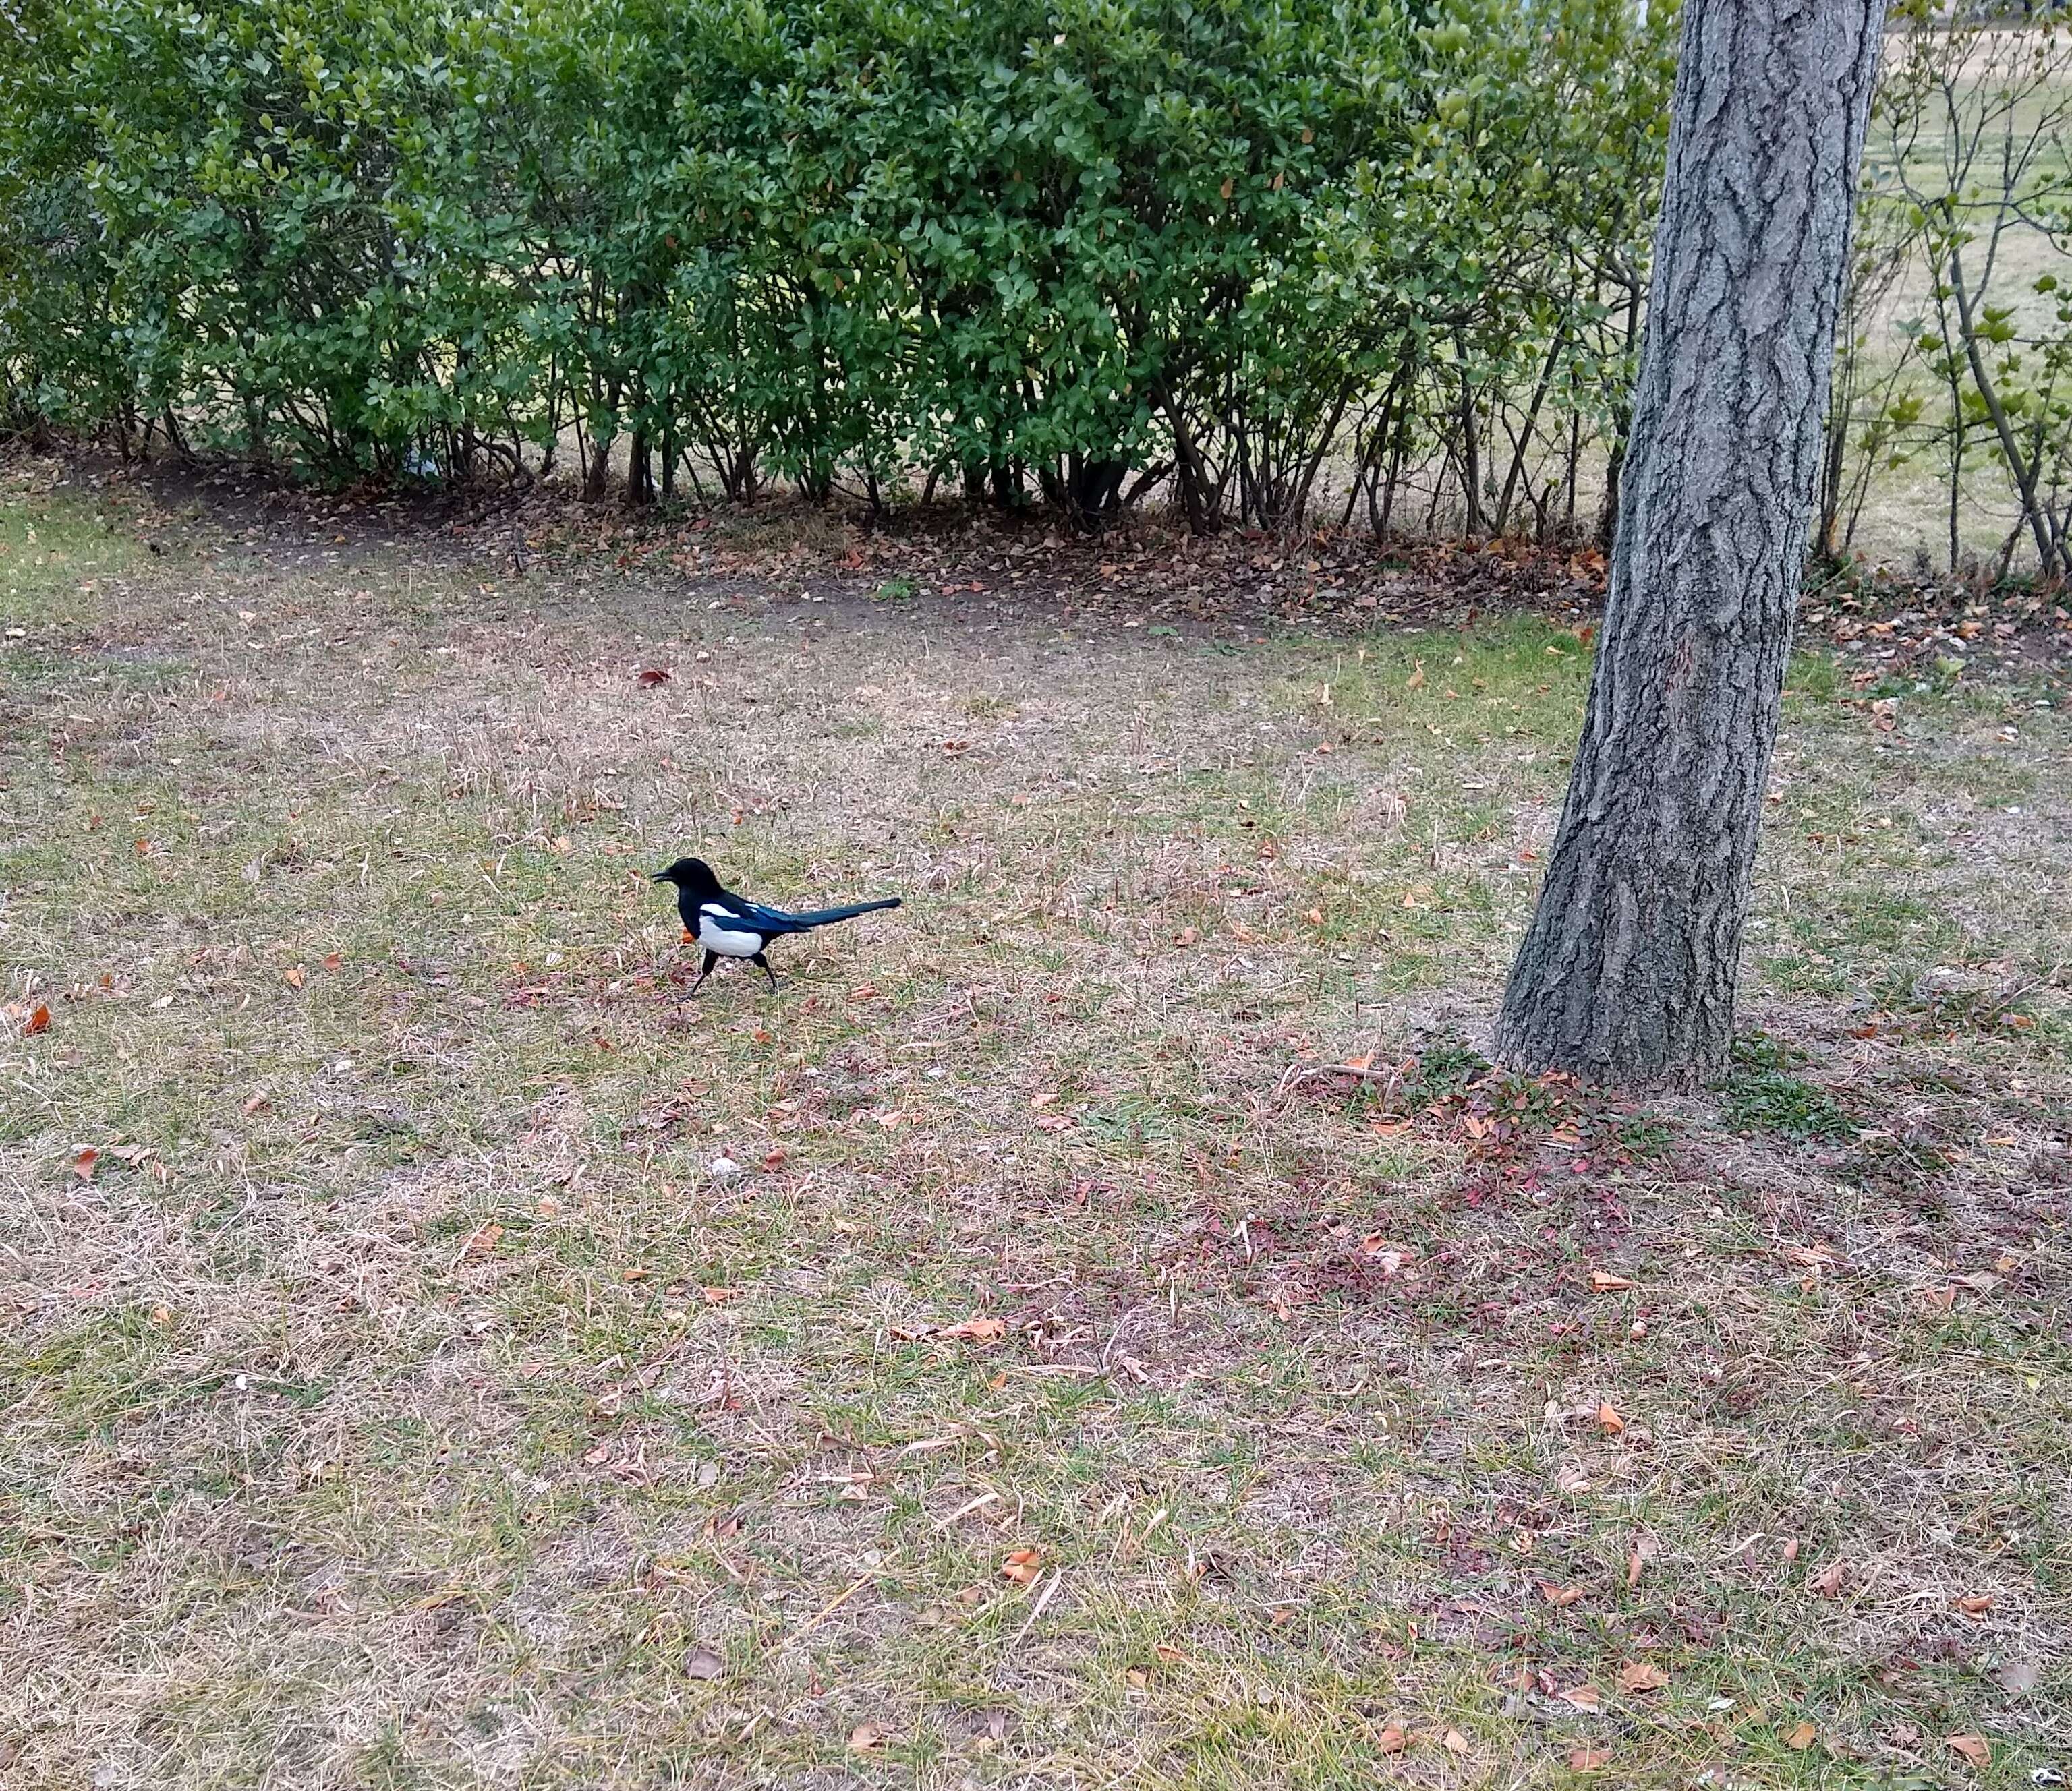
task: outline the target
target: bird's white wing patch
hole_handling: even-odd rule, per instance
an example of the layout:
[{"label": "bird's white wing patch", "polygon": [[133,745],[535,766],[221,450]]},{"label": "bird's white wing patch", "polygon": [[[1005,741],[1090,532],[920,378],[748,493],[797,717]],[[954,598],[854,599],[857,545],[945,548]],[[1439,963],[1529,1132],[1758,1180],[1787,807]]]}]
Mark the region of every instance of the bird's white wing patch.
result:
[{"label": "bird's white wing patch", "polygon": [[713,917],[726,912],[709,903],[701,909],[701,920],[697,932],[698,943],[705,949],[726,957],[745,959],[752,957],[763,949],[765,941],[763,934],[728,927]]}]

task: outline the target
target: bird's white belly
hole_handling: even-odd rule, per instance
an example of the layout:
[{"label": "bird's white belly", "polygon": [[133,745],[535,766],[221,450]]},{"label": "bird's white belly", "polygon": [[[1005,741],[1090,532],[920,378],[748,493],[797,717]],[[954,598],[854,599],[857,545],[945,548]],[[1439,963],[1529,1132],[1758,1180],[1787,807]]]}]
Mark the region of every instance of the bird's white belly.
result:
[{"label": "bird's white belly", "polygon": [[763,936],[758,933],[731,930],[716,922],[709,914],[701,914],[697,940],[704,948],[723,956],[740,959],[752,958],[763,948]]}]

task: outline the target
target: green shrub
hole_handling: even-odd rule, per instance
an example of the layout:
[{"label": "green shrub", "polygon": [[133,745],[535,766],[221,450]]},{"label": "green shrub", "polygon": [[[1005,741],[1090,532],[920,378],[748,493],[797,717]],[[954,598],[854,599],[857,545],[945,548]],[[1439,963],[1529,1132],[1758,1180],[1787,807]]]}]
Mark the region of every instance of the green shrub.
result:
[{"label": "green shrub", "polygon": [[1616,448],[1665,125],[1674,10],[1607,0],[88,0],[66,10],[31,0],[1,20],[19,78],[0,97],[0,360],[13,417],[281,462],[323,479],[541,470],[572,442],[592,495],[619,475],[635,500],[677,487],[750,498],[770,477],[883,503],[909,478],[1005,503],[1045,500],[1084,527],[1161,490],[1202,529],[1232,520],[1281,530],[1314,518],[1323,470],[1338,464],[1345,508],[1390,526],[1412,466],[1437,468],[1428,498],[1476,532],[1572,523],[1576,456]]}]

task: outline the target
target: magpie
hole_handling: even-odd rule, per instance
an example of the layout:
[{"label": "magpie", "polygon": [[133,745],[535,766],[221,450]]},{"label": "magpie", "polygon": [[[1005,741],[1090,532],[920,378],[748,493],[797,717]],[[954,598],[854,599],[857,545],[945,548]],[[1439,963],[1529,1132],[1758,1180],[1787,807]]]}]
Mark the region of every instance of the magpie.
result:
[{"label": "magpie", "polygon": [[703,966],[691,992],[695,994],[722,957],[747,960],[763,968],[773,991],[778,987],[764,950],[773,939],[844,921],[873,911],[899,907],[898,897],[802,913],[791,913],[763,906],[726,890],[709,865],[698,858],[684,857],[652,875],[652,881],[675,885],[684,942],[704,947]]}]

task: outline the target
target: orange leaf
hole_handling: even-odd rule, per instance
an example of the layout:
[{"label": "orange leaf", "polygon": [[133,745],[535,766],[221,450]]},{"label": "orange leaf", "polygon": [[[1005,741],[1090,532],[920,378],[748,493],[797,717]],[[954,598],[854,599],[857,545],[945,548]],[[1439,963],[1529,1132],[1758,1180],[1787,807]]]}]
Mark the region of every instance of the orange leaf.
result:
[{"label": "orange leaf", "polygon": [[1449,1751],[1460,1756],[1466,1756],[1470,1750],[1470,1744],[1466,1737],[1457,1729],[1450,1727],[1445,1731],[1441,1744]]},{"label": "orange leaf", "polygon": [[343,959],[343,954],[335,951],[327,955],[322,961],[322,968],[329,972],[336,972],[342,968]]},{"label": "orange leaf", "polygon": [[1593,1271],[1589,1279],[1589,1285],[1593,1292],[1600,1293],[1633,1289],[1637,1284],[1632,1279],[1601,1271]]},{"label": "orange leaf", "polygon": [[638,675],[637,683],[643,688],[654,688],[671,681],[672,675],[668,670],[659,668],[650,667],[643,669]]},{"label": "orange leaf", "polygon": [[1995,1601],[1991,1596],[1979,1595],[1959,1598],[1956,1601],[1956,1608],[1964,1614],[1975,1619],[1981,1618],[1991,1610]]},{"label": "orange leaf", "polygon": [[1595,1711],[1601,1707],[1601,1696],[1598,1688],[1593,1683],[1586,1682],[1555,1694],[1560,1699],[1580,1710]]},{"label": "orange leaf", "polygon": [[1785,1744],[1795,1751],[1803,1752],[1811,1747],[1818,1737],[1818,1731],[1815,1724],[1809,1721],[1803,1720],[1783,1737]]},{"label": "orange leaf", "polygon": [[1537,1582],[1540,1591],[1548,1602],[1557,1608],[1565,1608],[1581,1600],[1585,1595],[1585,1588],[1577,1586],[1561,1586],[1544,1579]]},{"label": "orange leaf", "polygon": [[1391,1755],[1403,1752],[1407,1744],[1407,1738],[1404,1732],[1400,1727],[1392,1724],[1383,1727],[1377,1736],[1375,1744],[1379,1752]]},{"label": "orange leaf", "polygon": [[1670,1677],[1663,1669],[1651,1663],[1630,1662],[1622,1667],[1618,1676],[1622,1688],[1630,1693],[1659,1690],[1668,1684]]},{"label": "orange leaf", "polygon": [[1974,1733],[1953,1735],[1946,1738],[1949,1747],[1964,1758],[1975,1768],[1983,1770],[1989,1767],[1992,1761],[1991,1746],[1982,1736]]},{"label": "orange leaf", "polygon": [[1413,691],[1423,688],[1425,683],[1425,674],[1422,659],[1416,661],[1415,669],[1406,684],[1406,688]]},{"label": "orange leaf", "polygon": [[1013,1551],[1008,1555],[999,1570],[1000,1574],[1017,1584],[1028,1585],[1039,1577],[1042,1570],[1041,1550],[1032,1547],[1026,1547]]},{"label": "orange leaf", "polygon": [[1223,182],[1219,189],[1220,197],[1227,201],[1232,195],[1234,190],[1234,179],[1227,176]]},{"label": "orange leaf", "polygon": [[934,1333],[937,1337],[951,1341],[976,1342],[996,1342],[1005,1336],[1007,1329],[1005,1321],[997,1317],[981,1316],[939,1328]]},{"label": "orange leaf", "polygon": [[500,1222],[491,1222],[477,1228],[470,1236],[464,1248],[463,1255],[471,1258],[484,1258],[495,1251],[504,1229]]},{"label": "orange leaf", "polygon": [[1609,1401],[1601,1402],[1597,1415],[1597,1422],[1602,1431],[1611,1436],[1621,1435],[1626,1427],[1625,1421]]},{"label": "orange leaf", "polygon": [[1570,1769],[1580,1774],[1600,1770],[1609,1763],[1610,1756],[1608,1752],[1585,1748],[1579,1748],[1571,1751],[1567,1760]]},{"label": "orange leaf", "polygon": [[51,1023],[51,1015],[47,1004],[39,1004],[31,1011],[23,1029],[25,1036],[35,1036],[48,1029]]},{"label": "orange leaf", "polygon": [[1807,1582],[1808,1588],[1819,1596],[1833,1597],[1840,1592],[1846,1572],[1846,1562],[1838,1559],[1809,1578]]},{"label": "orange leaf", "polygon": [[850,1751],[860,1753],[868,1753],[882,1748],[886,1740],[886,1731],[876,1723],[866,1722],[857,1725],[852,1731],[848,1740],[848,1746]]},{"label": "orange leaf", "polygon": [[300,989],[305,986],[306,975],[302,967],[299,965],[291,967],[283,972],[283,980],[291,988]]},{"label": "orange leaf", "polygon": [[81,1149],[76,1153],[74,1161],[73,1173],[76,1177],[81,1181],[90,1181],[93,1179],[99,1155],[98,1148],[88,1146]]}]

